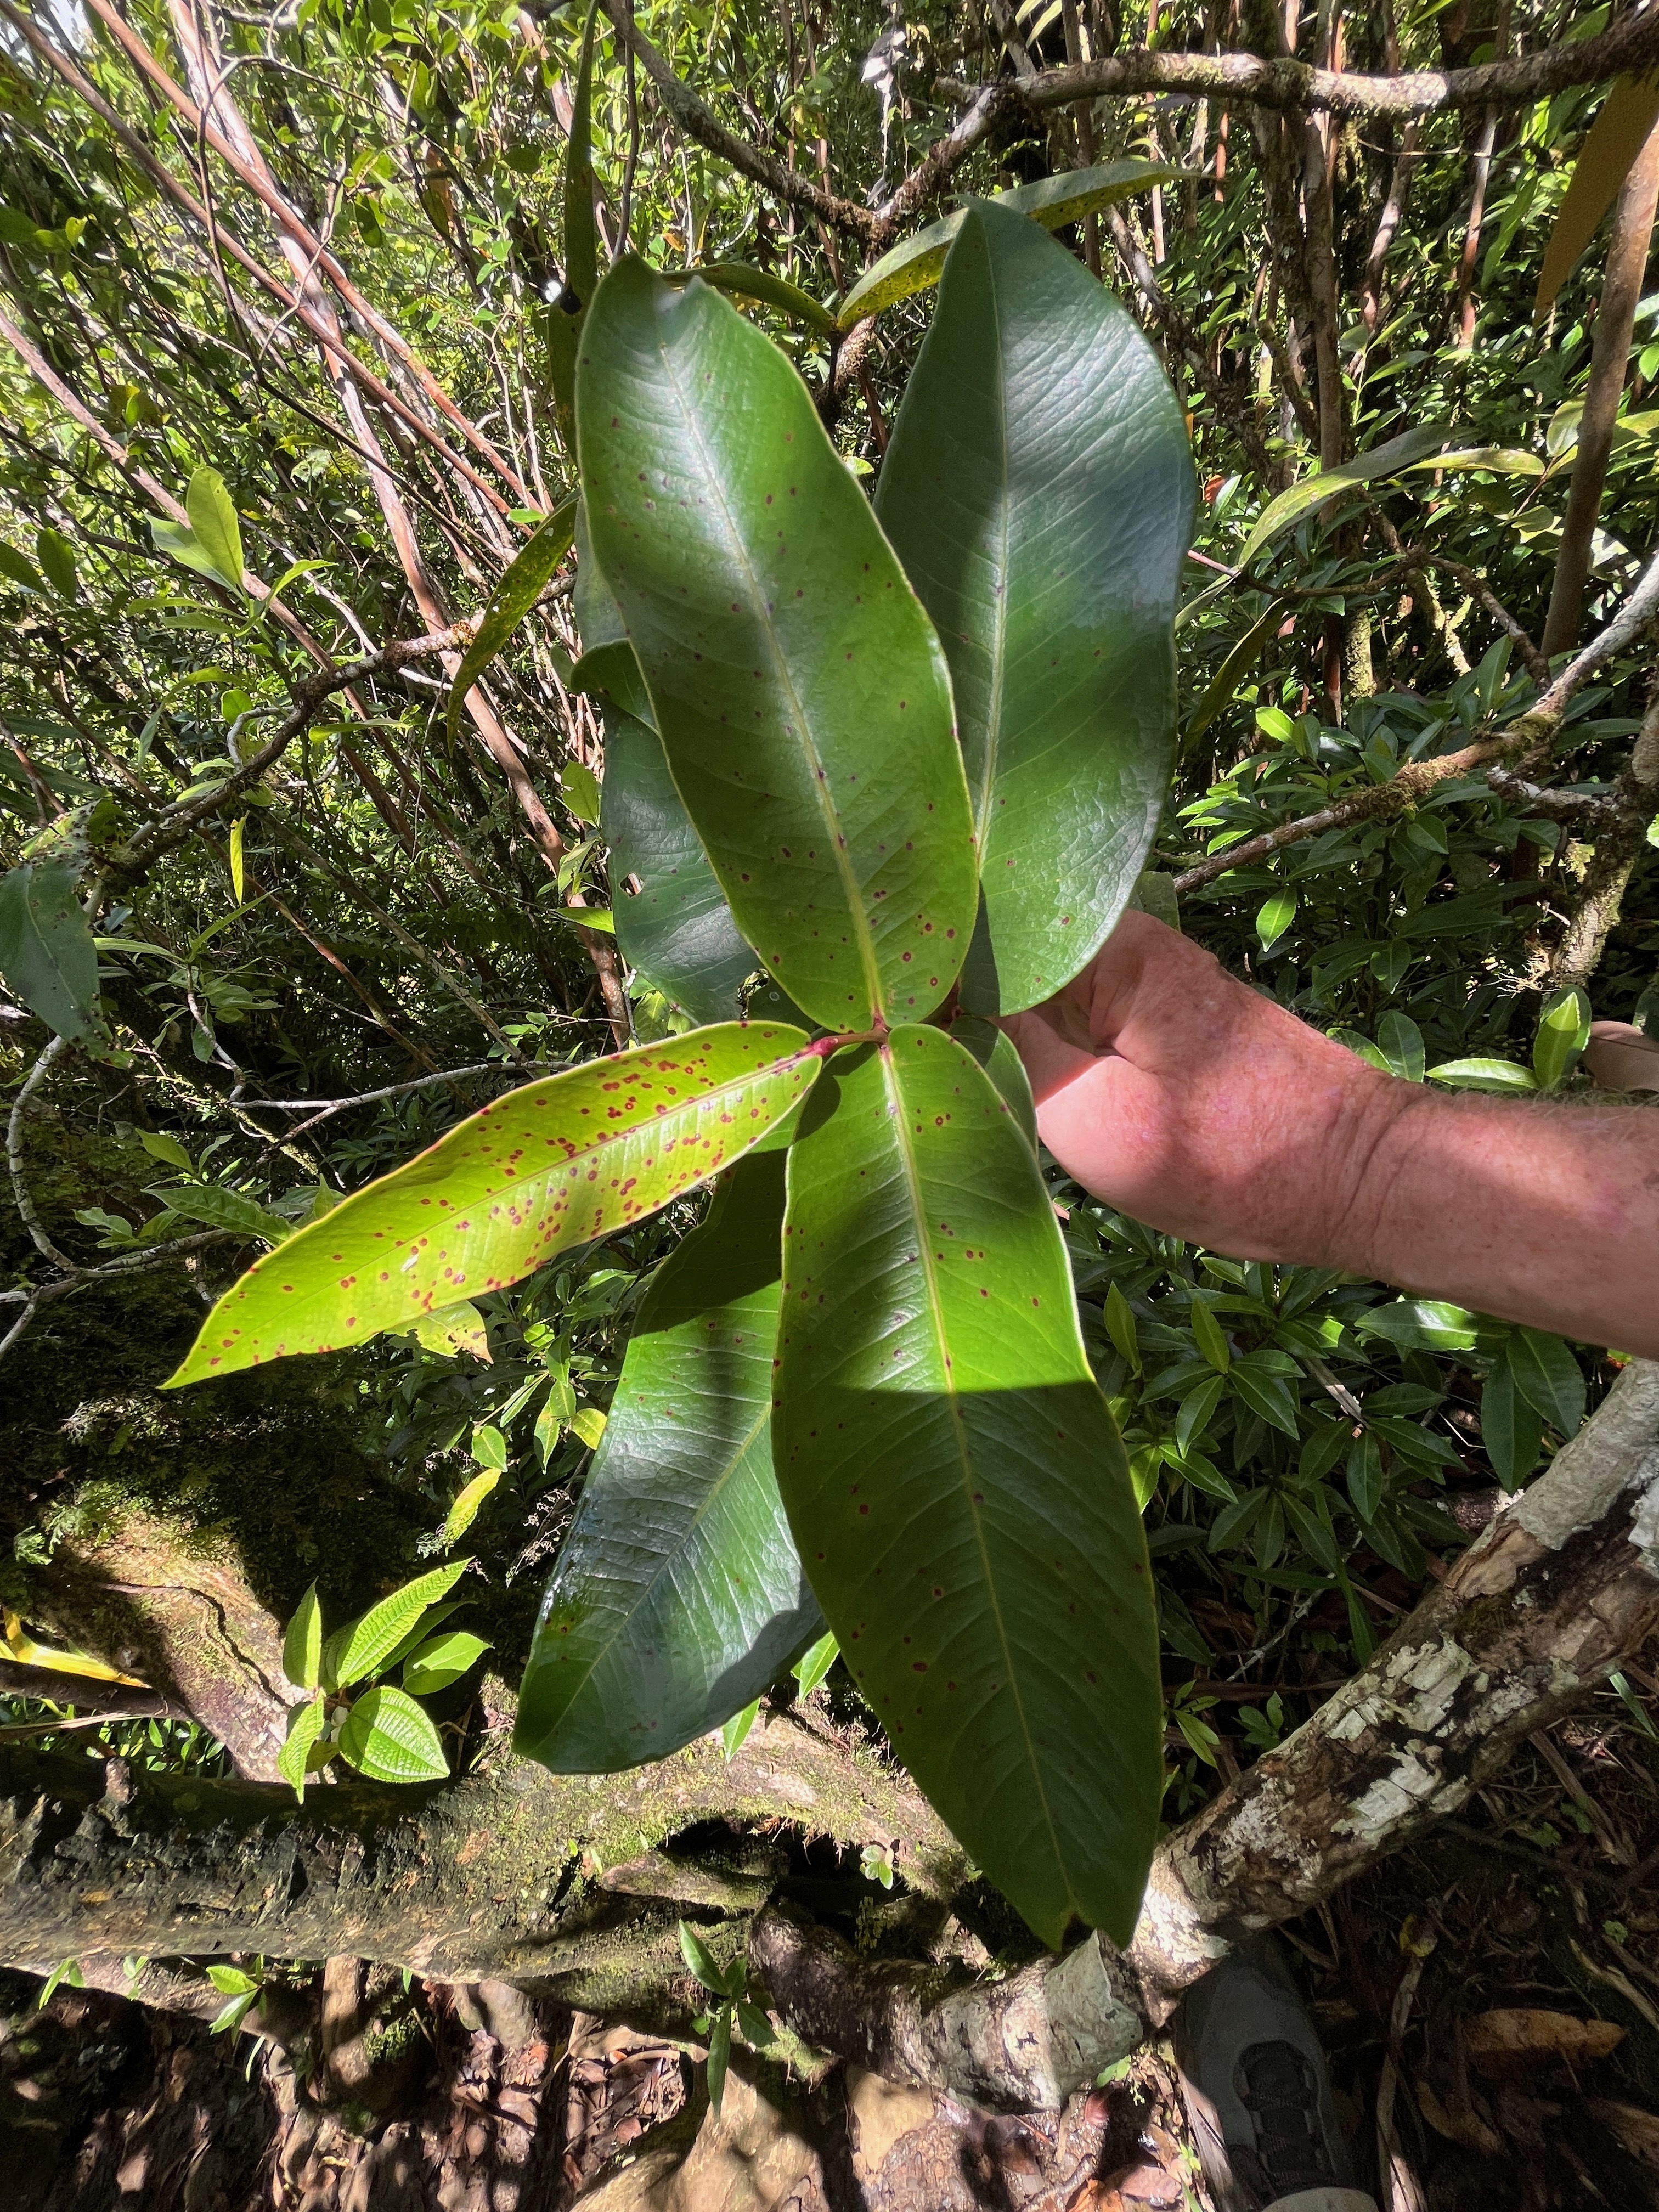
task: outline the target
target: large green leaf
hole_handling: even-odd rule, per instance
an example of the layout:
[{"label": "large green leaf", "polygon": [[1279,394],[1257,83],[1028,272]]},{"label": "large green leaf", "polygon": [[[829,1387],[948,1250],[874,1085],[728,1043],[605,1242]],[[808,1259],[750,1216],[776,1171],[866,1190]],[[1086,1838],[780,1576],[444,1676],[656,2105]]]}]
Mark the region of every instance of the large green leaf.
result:
[{"label": "large green leaf", "polygon": [[98,991],[97,956],[90,930],[76,896],[78,871],[57,862],[25,862],[0,878],[0,976],[33,1013],[66,1040],[76,1042],[98,1029],[94,1005]]},{"label": "large green leaf", "polygon": [[420,1315],[520,1279],[559,1252],[630,1224],[738,1159],[798,1103],[822,1065],[801,1030],[781,1024],[732,1023],[587,1064],[510,1093],[460,1124],[410,1163],[358,1192],[262,1259],[217,1303],[170,1387],[286,1356],[359,1344],[386,1328],[408,1328]]},{"label": "large green leaf", "polygon": [[769,1437],[784,1190],[784,1157],[776,1153],[744,1162],[717,1194],[708,1221],[664,1263],[643,1301],[602,1441],[546,1595],[520,1694],[515,1744],[558,1772],[606,1771],[663,1756],[721,1723],[759,1694],[823,1627],[786,1522],[773,1472]]},{"label": "large green leaf", "polygon": [[1571,1351],[1559,1336],[1522,1326],[1515,1330],[1505,1345],[1505,1361],[1517,1389],[1528,1404],[1565,1438],[1574,1437],[1583,1419],[1587,1393],[1583,1373]]},{"label": "large green leaf", "polygon": [[[610,848],[617,939],[629,963],[698,1023],[730,1019],[739,1011],[740,988],[760,963],[740,934],[672,779],[660,739],[653,729],[615,709],[607,714],[602,828]],[[642,887],[631,896],[625,887],[629,877]],[[610,649],[632,654],[626,644]]]},{"label": "large green leaf", "polygon": [[472,641],[463,658],[452,684],[447,710],[447,728],[452,741],[457,731],[466,696],[489,664],[501,652],[535,605],[573,543],[576,502],[573,499],[565,502],[539,526],[518,553],[489,598]]},{"label": "large green leaf", "polygon": [[[1047,177],[997,195],[994,204],[1053,232],[1079,220],[1089,213],[1181,176],[1179,168],[1139,160],[1126,160],[1104,166]],[[952,242],[963,224],[963,211],[958,210],[902,240],[859,278],[837,311],[836,320],[842,330],[937,283]]]},{"label": "large green leaf", "polygon": [[879,483],[876,511],[939,630],[948,656],[980,849],[984,912],[963,978],[963,1004],[981,1012],[1013,1012],[1048,997],[1091,958],[1133,894],[1156,831],[1176,748],[1173,624],[1195,493],[1180,406],[1152,349],[1121,304],[1037,224],[982,201],[970,207],[945,265],[937,311],[902,406]]},{"label": "large green leaf", "polygon": [[890,1019],[921,1018],[945,999],[965,952],[977,901],[971,815],[952,725],[948,676],[938,641],[863,496],[826,435],[804,384],[783,356],[726,301],[699,282],[676,289],[628,258],[605,278],[585,327],[577,390],[578,441],[592,546],[640,660],[672,774],[744,936],[811,1018],[838,1030],[867,1029],[878,1010]]},{"label": "large green leaf", "polygon": [[1158,1646],[1147,1557],[1124,1453],[1083,1349],[1065,1250],[1037,1164],[1013,1114],[965,1049],[936,1028],[902,1026],[888,1041],[836,1058],[789,1157],[775,1449],[779,1482],[801,1556],[849,1668],[915,1779],[973,1856],[1045,1940],[1056,1944],[1074,1914],[1127,1942],[1135,1920],[1157,1826],[1162,1784]]}]

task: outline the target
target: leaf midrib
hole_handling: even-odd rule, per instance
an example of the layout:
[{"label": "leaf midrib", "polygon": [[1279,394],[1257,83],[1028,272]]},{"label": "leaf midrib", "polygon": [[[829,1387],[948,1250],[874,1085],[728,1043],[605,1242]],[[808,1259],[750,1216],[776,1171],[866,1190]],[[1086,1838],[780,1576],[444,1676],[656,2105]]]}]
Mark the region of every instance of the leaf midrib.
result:
[{"label": "leaf midrib", "polygon": [[973,1464],[944,1328],[942,1303],[921,1191],[921,1178],[906,1122],[907,1105],[890,1044],[879,1046],[885,1087],[897,1133],[897,1149],[917,1231],[917,1254],[927,1295],[927,1306],[961,1469],[966,1503],[980,1559],[988,1608],[1004,1656],[1004,1669],[1018,1716],[1020,1734],[1049,1840],[1054,1862],[1073,1909],[1079,1911],[1025,1712],[1018,1674],[1004,1620],[981,1516],[973,1498]]},{"label": "leaf midrib", "polygon": [[983,856],[988,850],[991,799],[998,763],[1006,663],[1006,634],[1009,586],[1010,505],[1006,380],[999,294],[988,240],[987,270],[994,366],[994,395],[1000,448],[1000,548],[997,580],[1000,587],[993,593],[992,681],[988,699],[986,746],[981,784],[975,797],[975,828],[978,852]]},{"label": "leaf midrib", "polygon": [[860,886],[852,869],[839,818],[828,797],[829,775],[811,732],[809,720],[788,668],[744,541],[726,498],[722,478],[703,436],[701,423],[686,399],[666,343],[659,341],[658,349],[670,387],[698,454],[705,480],[712,492],[711,506],[718,509],[745,582],[754,617],[764,634],[778,684],[792,702],[811,784],[852,917],[872,1013],[884,1009],[884,992]]}]

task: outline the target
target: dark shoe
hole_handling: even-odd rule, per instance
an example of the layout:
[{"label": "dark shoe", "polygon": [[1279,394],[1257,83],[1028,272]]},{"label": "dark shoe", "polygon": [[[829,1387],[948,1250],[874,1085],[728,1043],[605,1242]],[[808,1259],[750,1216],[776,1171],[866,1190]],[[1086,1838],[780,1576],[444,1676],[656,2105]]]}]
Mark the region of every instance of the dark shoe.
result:
[{"label": "dark shoe", "polygon": [[1189,2121],[1216,2212],[1258,2212],[1310,2191],[1344,2193],[1312,2202],[1334,2212],[1373,2212],[1372,2201],[1353,2188],[1352,2164],[1337,2121],[1324,2055],[1308,2010],[1270,1938],[1237,1949],[1188,1993],[1174,2018],[1174,2045]]}]

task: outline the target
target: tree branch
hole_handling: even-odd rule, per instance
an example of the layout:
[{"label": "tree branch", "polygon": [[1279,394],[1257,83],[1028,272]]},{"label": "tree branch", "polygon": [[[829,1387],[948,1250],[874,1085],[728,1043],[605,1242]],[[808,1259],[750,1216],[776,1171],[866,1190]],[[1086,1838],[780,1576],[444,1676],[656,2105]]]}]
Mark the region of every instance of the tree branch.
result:
[{"label": "tree branch", "polygon": [[1634,640],[1659,611],[1659,556],[1656,555],[1623,607],[1601,633],[1565,668],[1537,704],[1498,735],[1478,740],[1455,752],[1407,763],[1386,782],[1357,790],[1312,814],[1287,822],[1211,855],[1176,876],[1176,895],[1190,894],[1238,867],[1252,865],[1283,848],[1346,824],[1407,811],[1442,784],[1497,763],[1547,751],[1577,689]]},{"label": "tree branch", "polygon": [[1659,57],[1659,17],[1650,12],[1630,15],[1594,39],[1557,45],[1530,54],[1459,70],[1373,76],[1317,68],[1289,58],[1264,58],[1247,52],[1213,55],[1134,49],[1105,58],[1043,70],[1019,88],[1025,104],[1039,111],[1068,105],[1080,99],[1182,93],[1279,111],[1316,110],[1358,118],[1426,116],[1449,110],[1516,107],[1567,88],[1651,68]]},{"label": "tree branch", "polygon": [[730,131],[672,69],[665,57],[641,30],[621,0],[603,0],[604,9],[618,39],[634,52],[670,116],[688,136],[781,199],[806,208],[823,220],[875,246],[884,243],[891,226],[879,216],[842,198]]},{"label": "tree branch", "polygon": [[[1086,100],[1174,94],[1279,112],[1323,111],[1340,116],[1422,118],[1459,108],[1515,107],[1570,87],[1649,70],[1659,57],[1659,12],[1650,10],[1625,18],[1594,39],[1551,46],[1539,52],[1462,70],[1376,76],[1319,69],[1283,55],[1268,59],[1251,53],[1206,54],[1141,48],[973,88],[941,80],[939,88],[968,102],[968,111],[912,173],[937,191],[973,149],[1002,125],[1012,109],[1023,106],[1035,114]],[[923,195],[907,179],[890,204],[908,214]]]}]

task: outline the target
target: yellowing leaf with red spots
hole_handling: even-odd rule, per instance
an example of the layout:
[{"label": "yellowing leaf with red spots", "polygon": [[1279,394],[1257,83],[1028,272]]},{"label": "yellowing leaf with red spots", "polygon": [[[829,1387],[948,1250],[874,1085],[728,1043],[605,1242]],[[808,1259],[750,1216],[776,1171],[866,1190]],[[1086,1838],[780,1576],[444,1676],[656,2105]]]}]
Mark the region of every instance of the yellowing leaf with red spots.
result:
[{"label": "yellowing leaf with red spots", "polygon": [[912,1776],[977,1863],[1052,1945],[1076,1917],[1126,1942],[1135,1923],[1157,1827],[1163,1778],[1158,1644],[1146,1549],[1121,1443],[1084,1352],[1066,1255],[1036,1158],[1013,1111],[969,1053],[939,1029],[909,1026],[836,1057],[807,1107],[789,1156],[774,1438],[775,1474],[801,1559],[845,1661]]},{"label": "yellowing leaf with red spots", "polygon": [[295,1353],[339,1349],[526,1277],[557,1253],[630,1225],[743,1156],[801,1101],[823,1062],[801,1030],[781,1024],[730,1023],[586,1064],[510,1093],[459,1126],[408,1164],[353,1195],[255,1265],[217,1304],[171,1384],[176,1386]]}]

